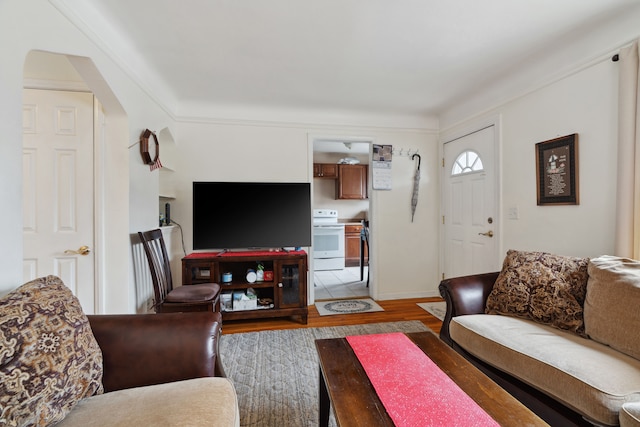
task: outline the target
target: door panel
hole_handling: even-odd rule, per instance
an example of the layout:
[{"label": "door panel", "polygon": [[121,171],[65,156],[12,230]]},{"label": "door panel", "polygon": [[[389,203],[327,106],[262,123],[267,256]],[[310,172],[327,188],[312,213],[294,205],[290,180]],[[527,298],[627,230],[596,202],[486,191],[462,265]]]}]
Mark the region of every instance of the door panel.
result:
[{"label": "door panel", "polygon": [[83,245],[93,249],[94,229],[93,128],[93,94],[87,93],[25,89],[23,93],[24,98],[23,115],[23,221],[24,259],[23,272],[25,281],[51,274],[59,276],[79,299],[86,314],[95,312],[94,267],[93,251],[83,255],[74,252]]},{"label": "door panel", "polygon": [[453,277],[493,271],[497,268],[497,239],[498,223],[496,202],[497,184],[495,177],[494,144],[494,126],[486,128],[444,144],[443,197],[444,233],[444,254],[443,269],[444,277]]}]

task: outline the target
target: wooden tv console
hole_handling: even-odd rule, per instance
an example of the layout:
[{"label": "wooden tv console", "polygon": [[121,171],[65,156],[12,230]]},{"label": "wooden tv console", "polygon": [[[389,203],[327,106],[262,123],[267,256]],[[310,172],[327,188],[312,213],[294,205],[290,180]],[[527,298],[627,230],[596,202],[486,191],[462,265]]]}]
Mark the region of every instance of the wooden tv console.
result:
[{"label": "wooden tv console", "polygon": [[[303,251],[248,251],[244,252],[222,252],[192,253],[182,259],[182,284],[187,285],[209,282],[220,283],[222,296],[245,293],[250,288],[257,292],[257,308],[241,309],[222,309],[223,320],[251,319],[296,316],[303,324],[307,324],[308,316],[307,289],[307,254]],[[256,271],[259,263],[263,265],[265,272],[272,272],[273,277],[251,283],[247,279],[248,270]],[[230,272],[231,282],[226,280]]]}]

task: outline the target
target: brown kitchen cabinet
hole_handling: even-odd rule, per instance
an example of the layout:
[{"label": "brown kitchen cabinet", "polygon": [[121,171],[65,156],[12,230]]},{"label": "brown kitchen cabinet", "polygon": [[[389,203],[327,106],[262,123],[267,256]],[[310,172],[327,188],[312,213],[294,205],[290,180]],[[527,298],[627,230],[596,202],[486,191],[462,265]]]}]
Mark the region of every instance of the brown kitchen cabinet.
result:
[{"label": "brown kitchen cabinet", "polygon": [[367,191],[368,185],[368,166],[360,164],[354,165],[339,164],[338,167],[338,178],[336,181],[336,199],[367,199],[368,195]]},{"label": "brown kitchen cabinet", "polygon": [[[345,266],[349,267],[360,266],[361,235],[362,225],[350,224],[345,224]],[[368,254],[366,246],[364,248],[364,265],[368,265]]]},{"label": "brown kitchen cabinet", "polygon": [[338,175],[338,164],[317,163],[313,163],[313,174],[314,178],[321,178],[336,179]]}]

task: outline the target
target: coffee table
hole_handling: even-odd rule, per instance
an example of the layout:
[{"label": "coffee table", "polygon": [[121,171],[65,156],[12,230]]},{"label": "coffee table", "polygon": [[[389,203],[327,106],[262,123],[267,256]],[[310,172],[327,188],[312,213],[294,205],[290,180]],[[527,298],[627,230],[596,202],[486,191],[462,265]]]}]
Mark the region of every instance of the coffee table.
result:
[{"label": "coffee table", "polygon": [[[356,356],[345,338],[316,340],[320,369],[320,389],[319,404],[320,426],[328,426],[331,406],[334,413],[337,425],[342,427],[353,426],[395,426],[387,413]],[[419,332],[406,334],[426,355],[499,424],[503,426],[549,426],[545,422],[443,342],[432,332]],[[411,369],[399,365],[398,369]]]}]

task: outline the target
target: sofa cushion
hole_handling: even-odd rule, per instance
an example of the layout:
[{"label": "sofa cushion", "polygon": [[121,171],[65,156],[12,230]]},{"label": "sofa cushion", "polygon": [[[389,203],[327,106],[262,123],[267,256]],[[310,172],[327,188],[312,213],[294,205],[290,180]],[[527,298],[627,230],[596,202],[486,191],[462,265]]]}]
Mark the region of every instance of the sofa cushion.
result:
[{"label": "sofa cushion", "polygon": [[554,255],[542,252],[529,252],[508,250],[502,269],[487,300],[485,313],[490,314],[503,314],[529,319],[561,329],[571,331],[584,336],[583,307],[586,290],[588,258],[580,258]]},{"label": "sofa cushion", "polygon": [[102,392],[102,354],[78,300],[57,276],[48,276],[27,283],[0,299],[0,410],[0,420],[8,425],[32,425],[45,426],[60,421],[82,398]]},{"label": "sofa cushion", "polygon": [[640,360],[640,315],[637,311],[640,306],[640,261],[612,256],[602,256],[591,260],[588,267],[589,275],[584,311],[585,329],[590,338],[612,347]]},{"label": "sofa cushion", "polygon": [[619,415],[620,427],[640,427],[640,402],[631,402],[623,404]]},{"label": "sofa cushion", "polygon": [[239,426],[239,412],[237,398],[234,387],[228,379],[217,377],[209,377],[115,391],[82,400],[74,409],[57,427],[96,427],[185,426],[196,427],[200,426],[225,427]]},{"label": "sofa cushion", "polygon": [[450,324],[450,334],[455,343],[474,356],[547,394],[598,424],[614,426],[618,424],[618,413],[624,403],[632,401],[640,402],[640,361],[597,342],[574,334],[528,320],[507,316],[479,314],[454,317]]}]

